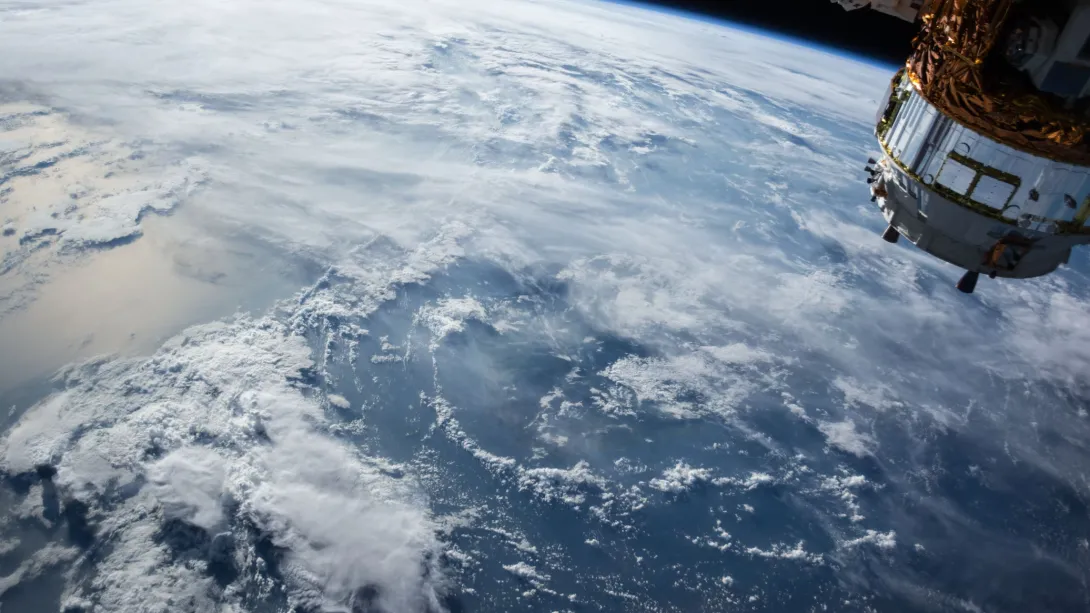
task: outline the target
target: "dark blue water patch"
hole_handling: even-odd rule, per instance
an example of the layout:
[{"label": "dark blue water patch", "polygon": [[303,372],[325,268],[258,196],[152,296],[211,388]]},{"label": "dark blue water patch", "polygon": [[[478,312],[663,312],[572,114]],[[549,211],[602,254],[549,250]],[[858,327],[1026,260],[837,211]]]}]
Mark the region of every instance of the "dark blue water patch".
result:
[{"label": "dark blue water patch", "polygon": [[97,529],[91,522],[89,517],[91,508],[88,504],[80,500],[72,498],[64,502],[61,512],[66,526],[67,538],[70,543],[82,549],[87,549],[95,543]]},{"label": "dark blue water patch", "polygon": [[[0,504],[9,509],[22,504],[34,505],[36,501],[26,500],[26,496],[40,496],[41,517],[21,517],[6,525],[0,540],[18,538],[18,544],[12,551],[0,555],[0,576],[9,576],[31,560],[33,556],[48,547],[58,545],[79,547],[82,551],[82,560],[89,565],[98,560],[92,548],[95,543],[94,528],[88,518],[91,506],[60,493],[52,480],[56,473],[51,467],[42,466],[27,477],[38,490],[16,486],[9,478],[0,488]],[[0,606],[15,611],[59,610],[59,600],[65,584],[65,570],[69,565],[60,560],[55,567],[46,561],[43,569],[31,564],[28,576],[0,596]]]},{"label": "dark blue water patch", "polygon": [[1029,610],[1058,613],[1086,609],[1090,602],[1086,594],[1085,577],[1078,571],[1072,572],[1048,560],[1034,559],[1032,551],[1026,551],[1024,555],[1008,558],[999,564],[981,564],[977,561],[978,574],[968,580],[972,586],[962,590],[972,600],[989,609],[1010,611]]},{"label": "dark blue water patch", "polygon": [[[534,497],[528,493],[519,491],[513,476],[480,463],[456,441],[449,440],[443,433],[414,433],[394,423],[397,415],[404,416],[411,412],[424,413],[429,423],[435,419],[427,404],[418,401],[418,405],[408,407],[370,408],[366,416],[373,427],[368,437],[370,446],[376,443],[386,451],[398,446],[411,448],[427,466],[426,472],[440,472],[429,488],[429,494],[436,512],[459,511],[481,499],[493,501],[485,512],[511,518],[517,517],[518,530],[524,530],[524,523],[536,521],[539,512]],[[451,538],[454,544],[480,558],[486,572],[459,577],[460,585],[478,589],[478,596],[465,595],[460,598],[461,605],[468,610],[509,610],[519,601],[498,594],[516,594],[531,587],[501,568],[503,564],[514,564],[522,559],[520,555],[513,555],[505,537],[476,527],[455,529]],[[565,541],[552,533],[541,540],[531,533],[531,542],[548,543],[551,550]],[[543,527],[571,525],[571,520],[559,523],[542,519]],[[475,600],[486,594],[487,602],[474,607]],[[576,533],[569,539],[573,544],[582,541]],[[378,419],[385,420],[380,424],[375,424]]]},{"label": "dark blue water patch", "polygon": [[936,497],[903,497],[890,518],[898,527],[898,540],[905,545],[896,549],[880,564],[872,564],[870,570],[876,575],[869,587],[889,601],[905,597],[905,586],[926,586],[935,593],[952,595],[958,600],[972,602],[985,610],[1008,611],[1065,611],[1084,610],[1088,596],[1081,567],[1041,551],[1027,541],[981,527],[965,516],[952,515],[945,502]]},{"label": "dark blue water patch", "polygon": [[[645,416],[636,423],[631,419],[618,419],[607,416],[588,406],[586,410],[574,415],[555,417],[551,420],[549,433],[563,436],[566,440],[560,446],[549,447],[548,464],[566,468],[586,460],[595,471],[604,474],[612,481],[624,485],[657,476],[661,469],[671,467],[678,461],[684,459],[699,464],[703,459],[690,450],[720,441],[723,434],[714,424],[701,425],[653,415]],[[629,475],[631,464],[647,468]]]},{"label": "dark blue water patch", "polygon": [[[519,359],[526,367],[516,387],[515,380],[504,380],[504,373],[512,372],[495,363],[493,353],[501,349],[512,354],[501,359],[519,356],[526,346],[502,338],[488,326],[474,321],[468,322],[466,331],[445,340],[436,353],[436,361],[441,364],[438,381],[429,353],[431,340],[424,330],[414,327],[413,316],[424,306],[442,298],[448,290],[472,288],[478,299],[528,297],[526,305],[540,305],[541,301],[556,300],[556,292],[564,292],[564,286],[544,279],[540,282],[523,284],[501,269],[476,263],[466,263],[450,269],[427,284],[405,287],[394,300],[381,308],[365,322],[371,332],[358,345],[359,360],[349,369],[334,363],[330,370],[336,380],[335,390],[348,398],[354,406],[364,407],[366,421],[378,430],[410,431],[420,435],[432,422],[419,420],[418,410],[421,394],[433,398],[441,388],[444,398],[456,406],[473,414],[489,415],[489,410],[480,407],[499,407],[514,397],[524,404],[534,406],[552,383],[570,370],[570,364],[548,355],[546,350],[538,349],[531,360]],[[544,370],[554,370],[541,385],[526,384],[527,374],[542,366],[539,355],[553,365]],[[370,361],[374,357],[386,360],[392,355],[382,351],[383,338],[398,348],[393,355],[397,361]],[[406,451],[391,450],[392,455],[405,459]],[[359,390],[347,382],[360,381]]]},{"label": "dark blue water patch", "polygon": [[[771,446],[763,448],[765,452],[779,454],[790,457],[800,454],[808,458],[821,458],[825,455],[826,439],[814,423],[802,419],[788,409],[782,396],[774,390],[768,389],[752,394],[747,400],[747,408],[740,410],[737,419],[753,432],[759,432],[767,438]],[[740,439],[737,433],[731,433],[729,441],[736,442]]]},{"label": "dark blue water patch", "polygon": [[[677,531],[691,523],[685,513],[668,513],[647,524],[635,535],[598,524],[583,512],[560,504],[545,504],[528,493],[519,493],[494,499],[494,509],[501,515],[517,519],[518,531],[540,547],[532,560],[534,566],[552,576],[548,586],[562,594],[575,593],[579,604],[603,611],[632,611],[632,605],[603,593],[606,587],[638,595],[669,610],[688,610],[707,603],[707,594],[678,586],[696,570],[718,578],[727,572],[743,578],[749,571],[757,582],[770,564],[725,554],[714,549],[677,542]],[[522,588],[501,569],[502,564],[522,560],[524,556],[512,556],[486,533],[468,527],[456,538],[468,549],[487,559],[483,574],[468,578],[471,586],[482,586],[498,576],[499,586],[489,588],[490,602],[482,610],[510,610],[515,598],[504,595],[503,587]],[[517,607],[521,610],[547,610],[558,602],[554,596],[540,595]],[[688,501],[697,516],[703,516],[701,492],[694,492]],[[594,537],[596,544],[586,544],[587,537]],[[541,558],[554,561],[543,565]]]},{"label": "dark blue water patch", "polygon": [[[61,499],[58,490],[51,477],[42,477],[42,517],[51,524],[55,524],[62,519]],[[86,538],[90,532],[87,523],[85,513],[81,516],[73,517],[71,504],[65,504],[63,511],[63,520],[73,519],[68,524],[69,539],[84,548],[93,541],[93,534],[89,534],[90,538]]]},{"label": "dark blue water patch", "polygon": [[1000,534],[1039,546],[1046,546],[1043,537],[1049,532],[1066,535],[1090,535],[1090,517],[1086,499],[1070,483],[1026,461],[1012,461],[1000,445],[950,431],[929,446],[936,465],[941,467],[930,484],[930,493],[945,500],[984,532]]},{"label": "dark blue water patch", "polygon": [[375,453],[397,462],[409,462],[414,458],[422,441],[427,438],[436,415],[421,397],[433,398],[435,394],[431,372],[425,363],[411,363],[405,364],[383,364],[370,369],[374,378],[363,379],[363,393],[348,385],[338,385],[334,388],[352,404],[354,416],[362,418],[366,428],[362,438]]},{"label": "dark blue water patch", "polygon": [[0,609],[17,613],[26,612],[46,612],[61,611],[61,601],[66,585],[66,578],[62,572],[54,570],[46,570],[37,576],[21,581],[12,587],[0,593]]},{"label": "dark blue water patch", "polygon": [[[639,596],[667,610],[697,610],[709,605],[708,585],[702,590],[692,588],[694,575],[707,577],[719,584],[722,577],[731,576],[740,592],[751,592],[757,585],[768,595],[774,595],[773,603],[817,601],[829,592],[833,583],[830,570],[822,568],[811,569],[797,561],[767,559],[733,551],[724,552],[704,544],[713,534],[714,516],[711,510],[716,493],[708,488],[698,488],[664,505],[656,504],[636,514],[637,532],[620,531],[598,524],[584,514],[561,506],[544,507],[532,498],[512,501],[520,526],[532,543],[563,544],[567,563],[561,570],[551,570],[550,587],[564,593],[569,591],[578,594],[580,602],[602,611],[632,611],[631,605],[606,595],[602,588],[607,585]],[[778,523],[770,517],[769,531],[780,535]],[[584,540],[587,535],[595,537],[597,545],[588,545]],[[757,609],[776,610],[767,604]],[[688,538],[698,538],[699,544],[691,543]],[[549,610],[536,606],[531,610]]]},{"label": "dark blue water patch", "polygon": [[239,558],[240,564],[236,563],[233,571],[211,568],[212,572],[239,573],[235,576],[243,580],[234,583],[230,588],[239,598],[245,610],[257,613],[271,613],[290,610],[283,576],[281,569],[287,551],[274,543],[271,536],[261,530],[248,518],[238,514],[232,519],[233,537],[236,542],[235,548],[241,551]]},{"label": "dark blue water patch", "polygon": [[[898,547],[872,566],[884,576],[882,592],[896,591],[907,581],[913,585],[926,585],[981,604],[991,598],[997,610],[1027,610],[1035,601],[1047,602],[1052,589],[1072,596],[1063,602],[1074,604],[1087,597],[1084,587],[1077,590],[1071,569],[1085,564],[1072,542],[1072,536],[1090,533],[1083,496],[1064,480],[1046,473],[1029,463],[1012,461],[1004,448],[1010,433],[997,430],[990,419],[975,418],[961,430],[927,428],[924,436],[912,433],[899,410],[874,420],[874,434],[881,450],[880,471],[867,470],[858,460],[850,463],[880,489],[864,488],[855,492],[862,514],[896,530]],[[1039,563],[1050,568],[1054,580],[1041,584],[1021,560],[1042,558]],[[923,546],[926,555],[913,552],[916,542]],[[1003,577],[1002,588],[987,577]]]},{"label": "dark blue water patch", "polygon": [[0,390],[0,434],[6,433],[22,416],[29,408],[42,401],[54,392],[59,390],[58,384],[52,376],[43,376],[4,390]]},{"label": "dark blue water patch", "polygon": [[0,470],[0,482],[9,490],[19,496],[25,496],[30,492],[31,488],[44,482],[51,481],[52,477],[46,478],[42,477],[42,472],[47,470],[46,465],[42,465],[41,470],[31,470],[23,472],[9,472],[4,470]]},{"label": "dark blue water patch", "polygon": [[[506,425],[524,427],[539,409],[537,402],[572,370],[571,362],[556,357],[548,347],[517,346],[511,347],[491,328],[470,322],[465,333],[436,349],[434,354],[439,364],[438,379],[446,397],[457,406],[484,409],[492,407],[499,410],[492,415],[501,422],[514,419]],[[526,407],[519,418],[504,410]],[[508,350],[500,355],[494,349],[499,347]]]},{"label": "dark blue water patch", "polygon": [[[407,462],[427,476],[427,490],[432,511],[436,513],[458,513],[473,507],[483,500],[498,500],[518,490],[517,476],[512,472],[476,459],[462,443],[440,430],[426,432],[418,436],[406,436],[401,432],[385,431],[375,428],[368,441],[377,440],[385,450],[399,446],[411,450],[413,457]],[[429,405],[422,405],[413,409],[435,420],[435,412],[429,412]],[[510,509],[488,509],[488,513],[509,513]]]},{"label": "dark blue water patch", "polygon": [[177,518],[168,518],[160,526],[153,538],[158,543],[165,545],[177,557],[204,559],[212,539],[205,529]]}]

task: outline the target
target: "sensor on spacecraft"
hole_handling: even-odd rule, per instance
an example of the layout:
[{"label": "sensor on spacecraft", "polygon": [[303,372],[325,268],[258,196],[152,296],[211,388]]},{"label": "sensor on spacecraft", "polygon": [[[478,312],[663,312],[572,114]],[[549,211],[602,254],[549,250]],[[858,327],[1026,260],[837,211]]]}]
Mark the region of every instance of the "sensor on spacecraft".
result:
[{"label": "sensor on spacecraft", "polygon": [[905,67],[896,74],[878,111],[875,134],[884,154],[867,168],[871,192],[889,225],[882,238],[894,244],[903,235],[920,249],[966,270],[956,287],[971,294],[981,273],[990,277],[1027,278],[1048,274],[1069,260],[1072,248],[1090,240],[1090,0],[832,0],[850,10],[866,7],[922,24]]}]

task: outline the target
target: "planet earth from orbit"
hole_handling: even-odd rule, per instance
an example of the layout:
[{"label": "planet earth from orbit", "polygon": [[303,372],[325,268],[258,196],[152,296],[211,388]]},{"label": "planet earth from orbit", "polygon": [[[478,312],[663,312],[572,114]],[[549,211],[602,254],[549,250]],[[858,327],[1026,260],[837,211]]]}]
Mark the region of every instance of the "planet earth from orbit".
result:
[{"label": "planet earth from orbit", "polygon": [[1072,611],[1090,608],[1090,260],[1082,250],[1058,274],[1029,282],[984,282],[972,297],[951,289],[960,272],[904,244],[889,246],[864,182],[878,102],[896,67],[763,32],[639,6],[595,2],[315,1],[150,2],[14,0],[0,9],[0,611],[21,612],[319,612]]}]

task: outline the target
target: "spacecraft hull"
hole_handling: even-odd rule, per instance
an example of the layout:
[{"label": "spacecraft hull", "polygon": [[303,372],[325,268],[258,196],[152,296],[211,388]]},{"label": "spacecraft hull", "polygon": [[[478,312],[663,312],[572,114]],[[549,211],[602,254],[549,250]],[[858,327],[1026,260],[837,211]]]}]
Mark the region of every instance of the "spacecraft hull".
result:
[{"label": "spacecraft hull", "polygon": [[[1009,226],[958,204],[922,186],[914,190],[909,187],[907,178],[902,179],[907,186],[902,187],[895,175],[902,172],[885,159],[882,172],[888,174],[885,196],[877,201],[883,215],[889,225],[923,251],[961,268],[986,275],[1009,278],[1028,278],[1048,274],[1067,261],[1072,247],[1090,242],[1086,236],[1064,236],[1048,235],[1035,231],[1019,230],[1013,237]],[[1026,250],[1024,242],[1006,246],[993,261],[992,254],[1003,239],[1021,239],[1033,245]]]},{"label": "spacecraft hull", "polygon": [[1090,243],[1090,168],[1047,158],[1000,143],[962,125],[930,103],[918,90],[910,73],[904,72],[895,79],[877,122],[876,135],[885,155],[874,170],[871,190],[888,223],[922,250],[967,270],[997,277],[1026,278],[1047,274],[1068,260],[1072,246]]},{"label": "spacecraft hull", "polygon": [[881,162],[871,159],[867,168],[873,201],[877,203],[889,225],[881,237],[893,244],[903,235],[923,251],[967,270],[957,288],[971,294],[980,275],[1023,279],[1048,274],[1069,260],[1073,246],[1090,243],[1090,0],[832,0],[849,11],[866,7],[921,24],[905,66],[894,79],[876,118],[876,135],[883,152]]}]

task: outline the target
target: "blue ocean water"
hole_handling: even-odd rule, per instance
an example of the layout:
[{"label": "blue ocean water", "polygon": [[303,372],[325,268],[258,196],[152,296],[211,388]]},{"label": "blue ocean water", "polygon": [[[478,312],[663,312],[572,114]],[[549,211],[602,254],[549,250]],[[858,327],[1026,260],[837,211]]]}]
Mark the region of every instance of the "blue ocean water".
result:
[{"label": "blue ocean water", "polygon": [[[452,601],[453,610],[548,610],[574,606],[600,610],[730,610],[810,610],[832,605],[841,610],[957,610],[958,601],[938,601],[925,589],[902,591],[909,584],[960,595],[987,610],[1072,610],[1081,605],[1082,584],[1057,561],[1040,557],[1029,543],[1041,538],[1062,540],[1085,529],[1085,504],[1071,486],[1002,455],[1002,438],[991,438],[987,416],[972,420],[978,437],[926,434],[927,422],[906,429],[902,415],[873,423],[882,455],[861,457],[830,451],[820,429],[793,416],[776,390],[754,394],[736,415],[683,421],[656,413],[654,402],[634,402],[639,414],[618,419],[592,410],[599,390],[612,386],[600,373],[621,358],[657,356],[656,349],[608,334],[570,312],[565,287],[548,273],[519,279],[487,263],[461,263],[420,287],[407,288],[366,322],[371,335],[354,350],[359,357],[333,369],[328,389],[346,397],[354,408],[336,412],[346,422],[362,421],[364,432],[350,437],[366,449],[427,474],[428,493],[438,513],[480,504],[474,523],[451,531],[450,545],[478,560],[471,573],[458,574],[459,557],[450,563],[459,584],[470,589]],[[553,343],[536,329],[501,333],[481,322],[468,321],[465,330],[429,349],[433,337],[413,324],[412,315],[440,300],[467,294],[487,305],[515,303],[526,321],[545,319],[569,339],[586,338],[589,342]],[[862,477],[868,485],[851,496],[856,512],[896,529],[899,548],[844,550],[832,535],[844,510],[844,489],[827,486],[828,476],[840,474]],[[648,489],[646,480],[680,461],[744,480],[754,473],[776,476],[753,487],[721,487],[704,478],[676,493]],[[818,356],[803,356],[781,387],[818,413],[837,408]],[[570,470],[581,461],[603,481],[590,483],[559,474],[528,484],[513,465]],[[527,559],[551,569],[547,591],[503,568]],[[432,403],[439,398],[450,405],[459,425],[457,433],[444,432]],[[510,467],[479,461],[467,453],[466,441],[516,462]],[[538,402],[556,388],[578,408],[552,412]],[[567,438],[561,447],[542,446],[538,433],[544,417],[551,430]],[[372,363],[383,342],[397,346],[397,361]],[[678,389],[675,400],[701,405],[709,400],[696,390]],[[981,465],[1000,477],[986,486],[971,477]],[[641,489],[636,503],[623,500],[631,488]],[[1037,388],[1034,395],[1063,394],[1061,389]],[[807,553],[792,555],[796,542]]]}]

